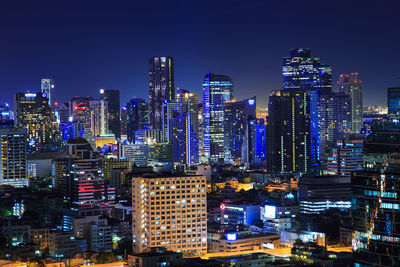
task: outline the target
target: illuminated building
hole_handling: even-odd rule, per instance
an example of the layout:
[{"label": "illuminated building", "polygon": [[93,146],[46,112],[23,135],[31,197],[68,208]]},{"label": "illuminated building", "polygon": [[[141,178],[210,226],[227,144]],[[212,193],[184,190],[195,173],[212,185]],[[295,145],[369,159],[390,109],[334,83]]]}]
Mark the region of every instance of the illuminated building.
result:
[{"label": "illuminated building", "polygon": [[175,101],[178,109],[180,113],[188,113],[190,117],[191,124],[193,128],[193,130],[196,134],[196,136],[198,136],[199,130],[199,111],[198,94],[196,93],[191,93],[187,90],[179,89],[176,95]]},{"label": "illuminated building", "polygon": [[300,210],[299,206],[295,205],[285,205],[283,204],[275,205],[268,204],[261,207],[261,219],[264,223],[264,231],[271,233],[279,233],[282,231],[290,230],[295,222],[295,218]]},{"label": "illuminated building", "polygon": [[88,246],[88,251],[99,252],[112,252],[112,229],[111,225],[103,224],[97,224],[93,222],[85,223],[83,230],[83,237],[87,240]]},{"label": "illuminated building", "polygon": [[338,139],[335,144],[332,148],[332,154],[328,157],[327,168],[327,174],[331,175],[350,176],[352,172],[362,170],[364,162],[363,148],[364,136],[360,134],[356,135],[347,136],[342,139]]},{"label": "illuminated building", "polygon": [[100,160],[100,167],[103,171],[105,180],[109,183],[110,183],[112,175],[112,170],[115,169],[125,169],[130,170],[131,168],[131,164],[130,160],[126,159],[112,158],[107,159],[105,158]]},{"label": "illuminated building", "polygon": [[298,186],[298,197],[300,205],[300,212],[304,214],[318,214],[323,213],[331,209],[336,209],[344,211],[349,211],[351,206],[351,194],[350,177],[342,176],[304,176],[299,179]]},{"label": "illuminated building", "polygon": [[118,89],[101,89],[100,92],[100,100],[104,100],[107,104],[108,110],[107,114],[108,116],[108,127],[111,133],[113,133],[117,139],[121,137],[120,111],[120,90]]},{"label": "illuminated building", "polygon": [[241,224],[249,226],[253,224],[260,219],[260,205],[247,204],[220,203],[221,219],[221,224],[232,225],[239,225]]},{"label": "illuminated building", "polygon": [[226,187],[230,187],[235,189],[236,192],[240,192],[242,190],[247,191],[253,189],[253,184],[251,183],[241,183],[236,179],[232,179],[225,182],[218,183],[214,183],[214,190],[212,190],[211,184],[207,184],[207,192],[217,191]]},{"label": "illuminated building", "polygon": [[336,88],[336,92],[343,92],[349,95],[351,99],[352,115],[352,129],[353,133],[360,133],[362,123],[363,113],[363,104],[362,81],[358,78],[358,73],[353,73],[349,74],[340,74],[337,84]]},{"label": "illuminated building", "polygon": [[398,121],[384,120],[376,120],[372,126],[372,132],[365,141],[364,146],[364,171],[354,172],[351,179],[352,195],[352,226],[354,266],[394,266],[400,262],[400,201],[399,197],[400,191],[399,183],[400,177],[399,155],[400,145],[400,125]]},{"label": "illuminated building", "polygon": [[266,119],[256,119],[254,120],[250,120],[248,127],[247,137],[248,143],[248,161],[250,162],[250,166],[254,168],[261,168],[259,167],[267,168],[267,128]]},{"label": "illuminated building", "polygon": [[174,61],[172,57],[153,57],[149,59],[149,102],[149,110],[150,126],[155,129],[162,129],[162,106],[165,100],[173,100],[175,96],[174,71]]},{"label": "illuminated building", "polygon": [[[124,135],[126,139],[127,137],[127,119],[128,115],[127,106],[123,106],[121,110],[121,118],[120,122],[121,130],[121,135]],[[125,140],[124,138],[123,140]]]},{"label": "illuminated building", "polygon": [[[267,150],[269,159],[267,168],[270,173],[281,172],[307,173],[310,169],[312,161],[312,152],[310,128],[310,98],[311,92],[307,90],[284,90],[270,92],[268,108],[269,112],[267,128],[268,132],[267,136],[268,140]],[[315,153],[317,148],[313,149]]]},{"label": "illuminated building", "polygon": [[[257,251],[262,250],[266,248],[273,248],[276,246],[280,245],[280,236],[276,234],[256,234],[249,231],[240,231],[238,232],[214,233],[210,234],[210,250],[214,253],[222,252],[223,253],[236,252],[253,251]],[[258,265],[258,262],[255,264]]]},{"label": "illuminated building", "polygon": [[73,139],[79,137],[83,137],[83,133],[85,128],[83,123],[73,122],[69,122],[65,123],[60,123],[60,128],[62,139],[65,140]]},{"label": "illuminated building", "polygon": [[352,117],[351,100],[350,96],[343,92],[335,92],[325,95],[321,95],[320,104],[320,116],[319,120],[320,126],[321,158],[325,160],[327,156],[326,152],[330,145],[338,139],[340,134],[347,132],[351,132],[352,126]]},{"label": "illuminated building", "polygon": [[96,100],[92,100],[94,101],[90,101],[89,112],[90,110],[90,127],[94,136],[105,135],[109,134],[108,133],[108,108],[107,104],[108,103],[103,100],[98,101]]},{"label": "illuminated building", "polygon": [[162,143],[164,142],[164,138],[161,130],[159,129],[150,129],[149,125],[144,127],[146,128],[140,130],[136,130],[135,133],[135,144],[153,144]]},{"label": "illuminated building", "polygon": [[134,165],[141,167],[150,166],[160,167],[164,166],[168,168],[173,168],[173,151],[172,144],[166,143],[161,143],[159,144],[122,144],[119,152],[121,157],[119,158],[130,159]]},{"label": "illuminated building", "polygon": [[222,75],[218,75],[208,72],[203,81],[203,139],[204,149],[203,147],[204,156],[208,157],[213,162],[223,162],[224,158],[224,102],[231,101],[233,98],[233,84],[232,79],[228,76]]},{"label": "illuminated building", "polygon": [[41,92],[46,94],[48,97],[48,103],[51,108],[55,107],[55,97],[54,93],[55,87],[55,83],[54,78],[48,77],[41,79]]},{"label": "illuminated building", "polygon": [[150,175],[142,177],[133,177],[132,182],[132,210],[133,240],[133,249],[134,253],[138,253],[148,251],[153,247],[164,247],[172,251],[178,251],[188,255],[197,256],[204,255],[207,250],[207,210],[206,187],[206,180],[204,176],[165,176]]},{"label": "illuminated building", "polygon": [[126,104],[127,114],[127,138],[130,143],[134,143],[135,141],[135,131],[138,130],[145,129],[145,128],[149,123],[149,114],[148,105],[145,101],[144,99],[138,98],[133,98]]},{"label": "illuminated building", "polygon": [[115,189],[111,187],[107,187],[103,171],[100,167],[100,159],[96,158],[88,142],[82,138],[68,140],[67,146],[68,156],[64,159],[54,161],[53,166],[53,173],[54,185],[58,188],[64,190],[67,199],[69,200],[71,208],[80,216],[95,215],[103,213],[110,210],[114,204]]},{"label": "illuminated building", "polygon": [[246,139],[246,134],[248,131],[248,124],[250,119],[255,119],[256,115],[256,97],[239,101],[234,100],[223,103],[224,109],[224,147],[225,161],[228,162],[236,161],[243,162],[248,162],[246,155],[249,150],[249,145]]},{"label": "illuminated building", "polygon": [[311,50],[309,49],[298,48],[290,50],[290,57],[283,57],[283,67],[282,71],[283,75],[283,90],[289,90],[310,91],[310,98],[307,104],[309,106],[310,134],[310,141],[309,145],[311,152],[312,166],[316,165],[320,160],[320,127],[319,123],[320,111],[320,97],[331,93],[332,85],[332,72],[331,67],[320,63],[320,59],[316,57],[311,57]]},{"label": "illuminated building", "polygon": [[388,88],[387,95],[387,100],[388,114],[399,114],[400,110],[400,87],[396,87],[398,88]]},{"label": "illuminated building", "polygon": [[69,111],[68,103],[63,103],[55,102],[55,111],[57,115],[57,119],[58,118],[60,123],[66,123],[70,122]]},{"label": "illuminated building", "polygon": [[7,103],[3,105],[0,105],[0,122],[4,122],[11,121],[15,118],[13,118],[13,114],[9,107],[9,106]]},{"label": "illuminated building", "polygon": [[91,115],[90,114],[90,102],[95,100],[93,98],[88,96],[86,97],[75,96],[70,100],[69,105],[69,113],[70,121],[73,122],[79,122],[84,124],[86,129],[91,127],[90,122]]},{"label": "illuminated building", "polygon": [[55,116],[48,104],[48,99],[46,93],[15,93],[15,103],[14,105],[16,113],[15,122],[15,127],[26,128],[29,150],[30,152],[57,149],[61,141],[61,137],[58,124]]},{"label": "illuminated building", "polygon": [[0,129],[0,185],[10,185],[16,187],[21,187],[28,186],[27,167],[27,139],[26,130],[21,128],[11,128],[9,129]]}]

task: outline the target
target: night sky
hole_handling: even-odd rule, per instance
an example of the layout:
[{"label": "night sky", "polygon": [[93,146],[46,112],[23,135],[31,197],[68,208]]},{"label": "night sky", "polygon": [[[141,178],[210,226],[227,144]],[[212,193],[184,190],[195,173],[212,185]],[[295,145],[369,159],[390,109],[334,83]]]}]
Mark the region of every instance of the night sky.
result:
[{"label": "night sky", "polygon": [[52,74],[56,79],[56,100],[67,101],[74,95],[89,95],[97,97],[100,88],[120,88],[122,105],[132,96],[148,98],[148,59],[152,56],[173,56],[175,60],[175,86],[200,93],[203,76],[209,71],[219,74],[230,75],[234,81],[234,95],[237,100],[256,94],[259,107],[265,107],[270,89],[281,89],[281,58],[288,55],[291,48],[310,47],[313,55],[321,58],[321,62],[333,66],[334,82],[340,72],[359,72],[364,85],[364,104],[386,104],[386,87],[400,85],[400,66],[400,1],[266,1],[236,0],[224,1],[193,0],[177,1],[85,1],[29,1],[7,0],[0,3],[0,102],[12,102],[14,92],[33,91],[39,90],[41,75]]}]

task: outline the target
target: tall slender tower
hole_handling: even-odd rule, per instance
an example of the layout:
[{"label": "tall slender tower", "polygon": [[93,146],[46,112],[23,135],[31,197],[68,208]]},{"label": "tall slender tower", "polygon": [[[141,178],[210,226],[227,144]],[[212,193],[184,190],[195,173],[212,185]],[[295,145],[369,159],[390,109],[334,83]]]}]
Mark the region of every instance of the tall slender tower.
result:
[{"label": "tall slender tower", "polygon": [[120,138],[121,133],[120,114],[120,90],[118,89],[101,89],[100,92],[100,100],[106,103],[103,105],[107,105],[108,109],[107,118],[108,116],[108,127],[110,131],[114,134],[116,138]]},{"label": "tall slender tower", "polygon": [[46,94],[46,97],[47,95],[49,105],[53,108],[55,103],[54,92],[55,87],[55,83],[54,78],[48,77],[41,79],[41,92]]},{"label": "tall slender tower", "polygon": [[152,57],[149,61],[149,96],[150,126],[156,129],[162,129],[162,106],[165,100],[173,100],[175,96],[174,73],[174,61],[172,57]]},{"label": "tall slender tower", "polygon": [[353,133],[360,133],[362,123],[363,111],[363,106],[362,83],[358,76],[358,73],[352,73],[350,74],[340,74],[336,89],[337,92],[343,92],[349,95],[351,99],[352,113],[352,129]]},{"label": "tall slender tower", "polygon": [[224,103],[233,99],[233,84],[232,79],[228,76],[222,75],[218,75],[208,72],[203,81],[203,121],[204,143],[204,155],[209,158],[213,162],[222,162],[224,159]]}]

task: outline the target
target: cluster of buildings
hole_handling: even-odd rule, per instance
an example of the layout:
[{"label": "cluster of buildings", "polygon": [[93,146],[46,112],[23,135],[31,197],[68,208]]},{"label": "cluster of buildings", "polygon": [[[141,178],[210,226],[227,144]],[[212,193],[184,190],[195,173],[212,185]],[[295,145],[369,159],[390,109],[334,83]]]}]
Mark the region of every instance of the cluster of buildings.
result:
[{"label": "cluster of buildings", "polygon": [[[73,258],[77,263],[100,263],[106,252],[115,263],[123,259],[128,266],[156,266],[202,264],[252,264],[258,262],[279,266],[291,263],[296,264],[334,266],[352,261],[351,250],[358,267],[373,263],[391,267],[399,262],[400,246],[398,189],[400,130],[400,88],[388,88],[388,109],[380,107],[363,108],[362,83],[358,73],[340,74],[336,83],[332,83],[332,68],[311,55],[311,49],[296,48],[282,62],[283,88],[269,92],[268,111],[258,109],[255,95],[241,100],[234,99],[234,82],[230,76],[207,72],[202,83],[202,95],[175,86],[174,58],[170,57],[152,57],[149,61],[149,100],[134,98],[121,106],[119,89],[100,89],[98,97],[74,96],[68,103],[57,101],[55,80],[51,77],[42,78],[40,92],[15,93],[13,109],[6,104],[0,106],[0,235],[5,241],[2,258],[13,259],[43,257],[58,261]],[[329,246],[343,246],[348,253],[333,251]]]}]

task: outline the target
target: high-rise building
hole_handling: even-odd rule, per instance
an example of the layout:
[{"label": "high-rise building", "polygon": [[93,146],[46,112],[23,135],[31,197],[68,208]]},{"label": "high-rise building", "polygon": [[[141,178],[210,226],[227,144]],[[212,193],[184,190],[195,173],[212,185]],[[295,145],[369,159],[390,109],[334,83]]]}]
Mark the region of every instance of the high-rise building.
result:
[{"label": "high-rise building", "polygon": [[90,101],[89,112],[90,110],[90,127],[94,136],[107,135],[109,127],[108,129],[109,124],[108,119],[108,103],[103,100],[92,100],[94,101]]},{"label": "high-rise building", "polygon": [[135,131],[143,129],[149,124],[149,114],[148,103],[146,103],[144,99],[138,98],[133,98],[126,104],[127,114],[127,138],[130,143],[136,142],[135,141]]},{"label": "high-rise building", "polygon": [[80,216],[96,215],[110,211],[114,204],[115,192],[115,188],[107,187],[103,171],[101,167],[100,159],[95,156],[91,147],[87,140],[83,138],[70,139],[67,143],[67,153],[68,155],[65,159],[55,160],[53,164],[53,173],[54,185],[65,192],[65,196],[69,201],[71,208]]},{"label": "high-rise building", "polygon": [[400,261],[400,232],[399,228],[400,222],[400,188],[399,184],[400,178],[400,170],[399,165],[400,159],[398,151],[400,150],[400,125],[397,121],[385,120],[375,120],[372,126],[372,132],[365,141],[364,146],[364,171],[354,172],[351,179],[352,187],[352,216],[353,256],[355,266],[396,266]]},{"label": "high-rise building", "polygon": [[353,73],[349,74],[340,74],[337,84],[336,88],[336,92],[343,92],[349,95],[351,99],[352,103],[351,105],[352,109],[352,129],[353,133],[360,133],[361,128],[362,124],[363,112],[363,100],[362,87],[362,83],[358,76],[358,73]]},{"label": "high-rise building", "polygon": [[55,116],[48,103],[48,99],[46,93],[17,93],[15,96],[15,103],[14,105],[16,113],[15,120],[15,126],[19,128],[25,128],[27,131],[28,144],[30,152],[57,149],[61,141],[61,137],[58,124]]},{"label": "high-rise building", "polygon": [[87,96],[85,97],[75,96],[70,100],[69,105],[69,115],[70,119],[68,120],[75,122],[84,123],[86,129],[87,128],[91,128],[90,121],[91,116],[90,113],[90,102],[95,100],[91,97]]},{"label": "high-rise building", "polygon": [[193,127],[193,129],[197,136],[198,136],[199,130],[199,119],[198,121],[199,113],[199,109],[198,94],[196,93],[191,93],[187,90],[179,89],[176,95],[175,101],[177,105],[177,108],[180,113],[188,113],[190,117],[191,123]]},{"label": "high-rise building", "polygon": [[248,151],[248,157],[247,162],[249,162],[251,167],[256,168],[261,168],[259,167],[267,168],[267,128],[266,119],[253,119],[255,120],[250,120],[247,133]]},{"label": "high-rise building", "polygon": [[364,162],[363,153],[363,149],[364,135],[360,134],[353,134],[337,140],[335,145],[332,148],[331,154],[328,158],[327,167],[327,173],[331,175],[350,176],[352,172],[358,171],[362,170]]},{"label": "high-rise building", "polygon": [[6,102],[4,105],[0,105],[0,122],[4,122],[13,120],[13,114],[8,104]]},{"label": "high-rise building", "polygon": [[273,173],[276,172],[284,172],[307,173],[310,169],[312,160],[311,156],[312,154],[310,127],[310,102],[311,92],[308,90],[283,90],[281,91],[272,91],[269,96],[268,113],[269,111],[268,122],[268,143],[267,147],[269,160],[268,165],[268,171]]},{"label": "high-rise building", "polygon": [[21,187],[28,186],[27,169],[27,164],[26,160],[27,154],[27,141],[26,130],[22,128],[13,128],[9,129],[0,129],[0,185],[10,185],[16,187]]},{"label": "high-rise building", "polygon": [[255,97],[239,101],[232,100],[224,103],[224,145],[225,161],[228,162],[238,161],[241,162],[246,162],[246,158],[242,158],[242,150],[246,154],[245,150],[248,150],[246,139],[246,133],[248,129],[248,124],[251,119],[256,119],[256,98]]},{"label": "high-rise building", "polygon": [[138,253],[147,251],[154,247],[164,247],[169,250],[182,252],[187,255],[192,256],[199,256],[205,254],[207,250],[207,211],[206,188],[206,178],[203,176],[166,176],[149,175],[141,177],[133,177],[132,182],[132,204],[133,246],[133,252]]},{"label": "high-rise building", "polygon": [[319,123],[320,133],[321,155],[321,159],[326,159],[326,152],[329,146],[336,141],[341,133],[350,132],[352,128],[352,119],[351,100],[350,96],[343,92],[334,92],[330,94],[321,95],[320,100],[320,112]]},{"label": "high-rise building", "polygon": [[175,97],[174,72],[174,61],[172,57],[153,57],[149,59],[149,88],[150,86],[149,95],[149,110],[150,126],[156,129],[162,129],[162,106],[165,100],[173,100]]},{"label": "high-rise building", "polygon": [[318,164],[320,160],[320,125],[319,121],[320,115],[320,97],[323,95],[330,94],[332,89],[332,72],[331,67],[320,63],[320,59],[316,57],[311,57],[311,50],[309,49],[298,48],[290,50],[290,57],[283,57],[283,90],[308,90],[310,93],[310,99],[308,104],[310,111],[310,144],[312,165]]},{"label": "high-rise building", "polygon": [[400,87],[396,87],[398,88],[388,88],[387,94],[387,98],[388,114],[399,114],[400,110]]},{"label": "high-rise building", "polygon": [[54,78],[48,77],[41,79],[41,91],[42,93],[47,95],[48,100],[48,104],[53,108],[55,107],[55,98],[54,94],[55,86],[55,82]]},{"label": "high-rise building", "polygon": [[116,138],[120,138],[121,136],[120,112],[120,90],[118,89],[101,89],[100,92],[100,100],[104,100],[107,104],[108,110],[108,127],[110,131],[110,132],[114,134]]},{"label": "high-rise building", "polygon": [[203,131],[204,155],[209,158],[213,162],[222,162],[224,159],[224,103],[233,99],[233,84],[232,80],[229,76],[213,74],[209,72],[206,75],[203,81]]}]

